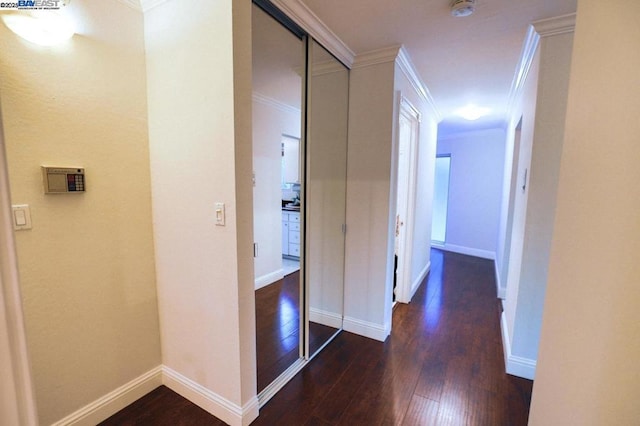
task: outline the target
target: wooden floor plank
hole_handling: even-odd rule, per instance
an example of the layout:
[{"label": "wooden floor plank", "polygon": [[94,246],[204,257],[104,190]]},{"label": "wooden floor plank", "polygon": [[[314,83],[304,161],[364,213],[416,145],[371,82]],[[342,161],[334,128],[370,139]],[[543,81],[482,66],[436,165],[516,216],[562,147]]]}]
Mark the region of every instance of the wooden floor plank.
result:
[{"label": "wooden floor plank", "polygon": [[[431,273],[418,290],[411,304],[400,304],[394,309],[392,335],[383,343],[343,332],[263,408],[253,425],[398,425],[501,425],[518,426],[527,424],[532,385],[531,381],[505,374],[500,331],[500,303],[496,297],[493,262],[432,249]],[[108,420],[105,425],[219,424],[216,419],[165,388],[161,391],[156,390]]]}]

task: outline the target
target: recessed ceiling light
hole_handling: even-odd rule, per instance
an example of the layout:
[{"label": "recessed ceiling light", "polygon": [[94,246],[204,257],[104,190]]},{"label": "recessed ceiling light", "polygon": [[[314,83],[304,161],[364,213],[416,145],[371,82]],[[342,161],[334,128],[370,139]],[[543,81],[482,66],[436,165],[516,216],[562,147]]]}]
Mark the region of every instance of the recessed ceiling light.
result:
[{"label": "recessed ceiling light", "polygon": [[30,42],[44,46],[49,46],[58,44],[72,37],[75,31],[71,22],[69,19],[57,11],[51,10],[40,10],[27,13],[18,13],[2,15],[2,20],[9,29],[19,36]]},{"label": "recessed ceiling light", "polygon": [[465,17],[470,15],[474,13],[475,7],[475,0],[453,0],[451,4],[451,12],[452,16],[457,17]]},{"label": "recessed ceiling light", "polygon": [[491,108],[481,107],[474,104],[469,104],[464,107],[458,109],[454,111],[454,115],[455,114],[469,121],[473,121],[477,120],[482,117],[487,115],[491,112]]}]

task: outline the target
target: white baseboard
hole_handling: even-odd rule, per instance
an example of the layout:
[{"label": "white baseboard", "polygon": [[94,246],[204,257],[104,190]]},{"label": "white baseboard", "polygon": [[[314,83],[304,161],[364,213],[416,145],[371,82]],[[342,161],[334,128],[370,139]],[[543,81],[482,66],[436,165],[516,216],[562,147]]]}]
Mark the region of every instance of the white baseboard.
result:
[{"label": "white baseboard", "polygon": [[85,406],[66,417],[56,422],[51,426],[94,426],[136,401],[163,384],[228,424],[234,426],[248,426],[258,415],[258,400],[256,396],[243,407],[238,406],[167,367],[162,365],[157,367]]},{"label": "white baseboard", "polygon": [[263,275],[255,279],[255,289],[257,290],[275,282],[283,278],[284,276],[284,269],[279,269],[268,274]]},{"label": "white baseboard", "polygon": [[479,249],[461,246],[446,243],[443,245],[432,245],[436,248],[446,251],[477,257],[491,260],[495,260],[496,256],[495,252]]},{"label": "white baseboard", "polygon": [[134,402],[158,387],[162,384],[162,367],[158,366],[144,374],[85,406],[75,412],[53,424],[52,426],[66,426],[70,425],[77,426],[92,426],[97,424]]},{"label": "white baseboard", "polygon": [[168,367],[163,366],[163,384],[221,420],[232,426],[248,426],[258,415],[258,411],[259,405],[257,397],[252,398],[248,403],[241,407],[224,398],[217,394]]},{"label": "white baseboard", "polygon": [[309,312],[309,321],[320,324],[337,329],[341,329],[343,326],[343,318],[341,314],[339,314],[310,307]]},{"label": "white baseboard", "polygon": [[430,270],[431,265],[431,261],[429,261],[422,271],[420,273],[417,278],[412,284],[410,295],[410,300],[412,299],[420,285],[427,276]]},{"label": "white baseboard", "polygon": [[391,330],[390,324],[382,325],[365,321],[350,317],[345,316],[343,322],[343,329],[346,331],[376,340],[384,342],[389,335]]},{"label": "white baseboard", "polygon": [[508,374],[534,381],[537,362],[534,360],[513,355],[511,352],[511,347],[507,325],[505,312],[503,312],[501,316],[501,324],[503,347],[506,371]]},{"label": "white baseboard", "polygon": [[494,259],[496,281],[497,297],[500,299],[504,300],[506,297],[506,288],[502,287],[501,283],[500,272],[497,261],[497,259]]}]

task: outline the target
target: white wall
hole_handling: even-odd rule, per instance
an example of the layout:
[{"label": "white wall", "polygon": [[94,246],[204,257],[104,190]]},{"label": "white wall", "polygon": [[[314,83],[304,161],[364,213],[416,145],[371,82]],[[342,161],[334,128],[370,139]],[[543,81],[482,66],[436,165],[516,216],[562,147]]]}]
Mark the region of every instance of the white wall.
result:
[{"label": "white wall", "polygon": [[254,209],[254,240],[258,245],[258,256],[254,260],[254,264],[256,288],[270,283],[282,277],[281,202],[282,197],[281,184],[281,142],[283,134],[300,138],[301,115],[300,111],[283,105],[262,96],[253,96],[253,170],[255,174],[255,185],[253,189]]},{"label": "white wall", "polygon": [[2,114],[0,110],[0,247],[2,247],[0,259],[0,368],[3,372],[3,377],[0,383],[0,423],[9,425],[18,424],[28,426],[37,425],[37,412],[25,333],[24,316],[19,280],[19,273],[17,263],[9,187],[5,149]]},{"label": "white wall", "polygon": [[345,245],[345,268],[344,325],[345,330],[384,340],[390,332],[390,317],[391,289],[388,283],[392,282],[393,264],[393,241],[390,237],[390,216],[392,212],[391,193],[394,93],[394,57],[387,62],[361,67],[354,67],[350,72],[348,165],[347,170],[347,231]]},{"label": "white wall", "polygon": [[[142,15],[118,2],[76,0],[64,9],[76,22],[79,34],[60,46],[43,48],[24,41],[0,24],[0,88],[12,198],[12,203],[31,205],[33,229],[15,233],[27,334],[40,424],[51,424],[158,366],[161,360],[156,297],[148,151],[145,54]],[[42,164],[86,167],[87,192],[83,194],[47,195],[43,193],[40,168]]]},{"label": "white wall", "polygon": [[435,164],[436,114],[423,96],[419,96],[402,69],[396,63],[399,48],[389,48],[363,55],[357,58],[350,75],[349,134],[347,186],[347,227],[346,244],[344,329],[383,341],[390,334],[394,265],[394,243],[397,182],[397,141],[394,133],[397,116],[398,95],[402,93],[420,112],[422,119],[419,134],[417,196],[411,276],[416,283],[428,270],[431,223],[431,206],[433,194],[433,177]]},{"label": "white wall", "polygon": [[640,311],[637,304],[640,299],[640,264],[637,259],[640,248],[640,200],[636,186],[640,180],[638,136],[640,132],[640,88],[637,84],[640,54],[637,46],[640,36],[637,20],[640,15],[640,3],[630,0],[613,1],[579,0],[564,140],[542,329],[538,368],[534,385],[530,417],[530,425],[564,424],[569,425],[636,424],[640,416],[640,406],[637,402],[640,371]]},{"label": "white wall", "polygon": [[[506,288],[505,317],[502,325],[505,348],[507,372],[529,378],[534,376],[539,342],[553,226],[567,100],[573,34],[542,35],[537,53],[526,83],[521,107],[514,114],[509,143],[513,143],[514,126],[522,113],[522,128],[513,224]],[[521,189],[526,172],[527,178],[526,191]]]},{"label": "white wall", "polygon": [[[531,153],[533,144],[537,102],[540,61],[540,52],[537,50],[523,90],[521,103],[515,114],[515,121],[522,117],[522,123],[519,160],[516,166],[518,177],[514,203],[511,247],[507,248],[510,252],[507,279],[504,284],[505,290],[504,321],[502,325],[503,343],[506,347],[504,351],[507,358],[510,354],[510,350],[515,324],[519,285],[526,220],[527,204],[528,200],[527,193],[522,191],[521,187],[524,180],[524,173],[531,168]],[[515,125],[512,123],[508,132],[507,144],[513,149],[513,138]],[[509,189],[503,193],[503,197],[509,197]],[[509,183],[511,179],[510,173],[504,173],[509,175]]]},{"label": "white wall", "polygon": [[486,258],[494,259],[496,254],[498,229],[500,218],[500,205],[502,197],[502,185],[505,151],[505,130],[500,128],[472,131],[450,135],[438,139],[437,155],[451,154],[449,195],[445,243],[445,249]]},{"label": "white wall", "polygon": [[[251,3],[242,1],[216,2],[203,9],[178,0],[170,0],[145,13],[152,192],[153,196],[153,212],[163,364],[174,372],[178,379],[170,382],[170,386],[229,424],[246,424],[257,415],[255,351],[255,319],[252,244],[253,240],[251,164]],[[226,226],[214,226],[214,202],[226,203]]]},{"label": "white wall", "polygon": [[421,119],[418,136],[417,163],[416,202],[413,214],[414,220],[414,228],[410,231],[413,235],[410,280],[412,286],[411,295],[415,292],[430,268],[430,254],[432,210],[434,183],[437,131],[437,116],[431,105],[422,96],[418,94],[400,65],[396,62],[395,71],[395,90],[400,92],[421,114]]}]

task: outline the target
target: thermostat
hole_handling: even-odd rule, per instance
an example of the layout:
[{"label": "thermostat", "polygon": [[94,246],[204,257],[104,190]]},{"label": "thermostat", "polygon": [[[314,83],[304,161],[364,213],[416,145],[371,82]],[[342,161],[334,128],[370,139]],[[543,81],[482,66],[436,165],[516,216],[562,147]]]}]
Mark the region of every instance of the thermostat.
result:
[{"label": "thermostat", "polygon": [[52,167],[42,166],[44,190],[46,194],[65,193],[80,193],[85,192],[86,186],[84,168],[74,168]]}]

